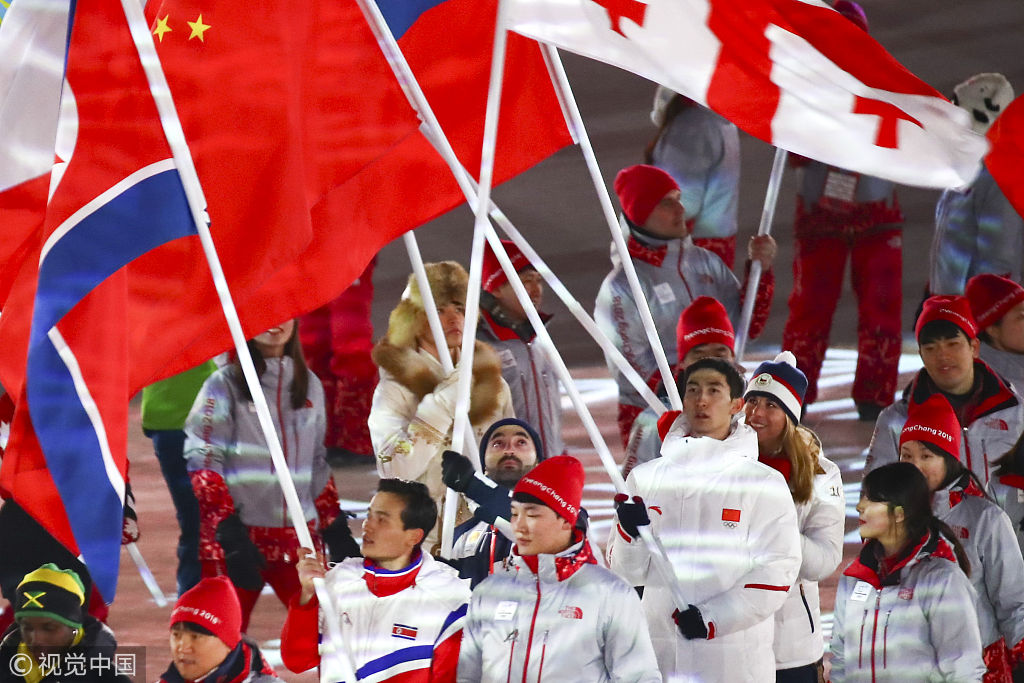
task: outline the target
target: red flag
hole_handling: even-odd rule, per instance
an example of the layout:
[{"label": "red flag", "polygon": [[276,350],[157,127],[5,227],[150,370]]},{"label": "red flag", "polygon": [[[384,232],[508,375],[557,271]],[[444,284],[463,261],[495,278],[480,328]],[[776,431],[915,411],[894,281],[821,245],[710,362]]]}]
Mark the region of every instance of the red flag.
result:
[{"label": "red flag", "polygon": [[992,146],[985,160],[985,165],[1006,197],[1020,215],[1024,217],[1024,175],[1021,171],[1024,166],[1024,96],[1015,99],[993,123],[986,134]]},{"label": "red flag", "polygon": [[911,185],[930,187],[963,186],[973,181],[986,148],[984,142],[969,129],[967,114],[902,66],[865,32],[821,0],[584,0],[507,0],[506,11],[511,30],[618,66],[656,81],[713,109],[744,130],[776,146],[830,164]]}]

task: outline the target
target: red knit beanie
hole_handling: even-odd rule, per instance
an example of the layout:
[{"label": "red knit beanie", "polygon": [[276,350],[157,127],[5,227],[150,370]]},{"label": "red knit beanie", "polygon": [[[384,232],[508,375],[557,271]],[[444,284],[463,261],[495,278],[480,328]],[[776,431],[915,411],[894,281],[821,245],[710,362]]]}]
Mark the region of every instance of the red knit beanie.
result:
[{"label": "red knit beanie", "polygon": [[677,338],[678,359],[681,363],[688,352],[699,345],[714,343],[722,343],[734,351],[735,333],[724,306],[716,299],[706,296],[701,296],[694,300],[683,311],[679,319],[676,332]]},{"label": "red knit beanie", "polygon": [[572,456],[558,455],[544,460],[527,473],[516,485],[513,491],[513,500],[516,500],[516,494],[525,494],[539,500],[571,524],[575,524],[578,517],[584,481],[584,470],[581,462]]},{"label": "red knit beanie", "polygon": [[[482,287],[485,291],[492,292],[509,281],[502,269],[496,256],[492,250],[489,243],[486,243],[482,268]],[[532,266],[526,257],[512,241],[502,239],[501,243],[505,249],[510,260],[517,273]]]},{"label": "red knit beanie", "polygon": [[233,649],[241,639],[241,624],[242,620],[240,604],[234,586],[226,575],[203,579],[179,598],[171,614],[170,626],[180,622],[186,622],[198,625],[207,629],[227,646]]},{"label": "red knit beanie", "polygon": [[967,283],[965,293],[974,317],[979,328],[984,329],[999,322],[1010,310],[1024,300],[1024,288],[1016,282],[1005,277],[987,273],[974,276]]},{"label": "red knit beanie", "polygon": [[902,430],[899,441],[900,446],[909,441],[922,441],[935,446],[959,460],[961,444],[961,426],[951,405],[945,397],[936,393],[922,403],[915,403],[911,401],[908,407],[908,418]]},{"label": "red knit beanie", "polygon": [[624,213],[631,222],[642,227],[655,207],[670,191],[679,189],[678,184],[668,173],[656,167],[648,165],[635,165],[622,169],[617,175],[614,182],[614,188]]},{"label": "red knit beanie", "polygon": [[944,320],[950,322],[960,328],[969,339],[976,339],[978,330],[969,303],[966,297],[958,295],[952,296],[933,296],[925,300],[922,310],[915,327],[915,338],[920,339],[921,331],[924,326],[930,322],[937,320]]},{"label": "red knit beanie", "polygon": [[868,32],[868,24],[865,12],[859,4],[850,0],[836,0],[833,8],[841,14],[866,32]]}]

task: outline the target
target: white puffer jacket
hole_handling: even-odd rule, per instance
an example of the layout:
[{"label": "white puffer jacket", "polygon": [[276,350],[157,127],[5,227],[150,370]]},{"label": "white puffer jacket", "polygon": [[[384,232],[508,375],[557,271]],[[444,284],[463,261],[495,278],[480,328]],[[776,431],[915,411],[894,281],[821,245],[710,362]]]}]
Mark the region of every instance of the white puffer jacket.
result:
[{"label": "white puffer jacket", "polygon": [[664,681],[774,682],[775,660],[772,649],[773,616],[786,600],[787,592],[797,579],[801,558],[797,515],[788,486],[780,473],[757,461],[758,448],[755,432],[738,418],[724,441],[685,436],[683,416],[673,424],[662,446],[662,457],[634,468],[626,485],[644,500],[651,512],[651,531],[661,539],[685,597],[700,610],[710,633],[707,640],[685,640],[672,619],[673,603],[671,594],[645,545],[622,534],[615,534],[609,548],[610,567],[634,585],[645,585],[642,603]]},{"label": "white puffer jacket", "polygon": [[785,603],[775,614],[775,630],[773,646],[777,670],[804,666],[818,661],[822,657],[824,645],[821,629],[820,603],[818,582],[830,576],[841,563],[845,522],[845,497],[839,467],[819,453],[818,462],[825,473],[815,475],[812,498],[807,502],[796,504],[802,557],[798,580],[790,590]]}]

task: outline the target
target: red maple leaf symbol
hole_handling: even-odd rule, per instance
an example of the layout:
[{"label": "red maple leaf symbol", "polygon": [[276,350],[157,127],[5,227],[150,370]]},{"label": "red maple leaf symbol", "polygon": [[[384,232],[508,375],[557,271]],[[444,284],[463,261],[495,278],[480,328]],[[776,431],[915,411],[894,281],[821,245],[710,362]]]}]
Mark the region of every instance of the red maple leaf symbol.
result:
[{"label": "red maple leaf symbol", "polygon": [[608,13],[612,29],[621,35],[625,36],[620,27],[620,19],[624,17],[643,27],[647,5],[637,0],[592,0],[597,4],[605,9]]}]

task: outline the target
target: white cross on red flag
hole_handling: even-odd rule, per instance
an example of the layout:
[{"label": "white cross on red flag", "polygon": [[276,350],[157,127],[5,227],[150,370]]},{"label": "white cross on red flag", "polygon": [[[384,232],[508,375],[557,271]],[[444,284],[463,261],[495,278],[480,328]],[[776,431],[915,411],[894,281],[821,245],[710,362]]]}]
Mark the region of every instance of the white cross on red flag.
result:
[{"label": "white cross on red flag", "polygon": [[905,68],[865,31],[819,0],[513,0],[504,0],[508,30],[611,64],[656,81],[711,108],[747,132],[778,147],[837,166],[915,186],[940,188],[964,186],[973,180],[988,146],[984,138],[971,130],[967,114]]}]

